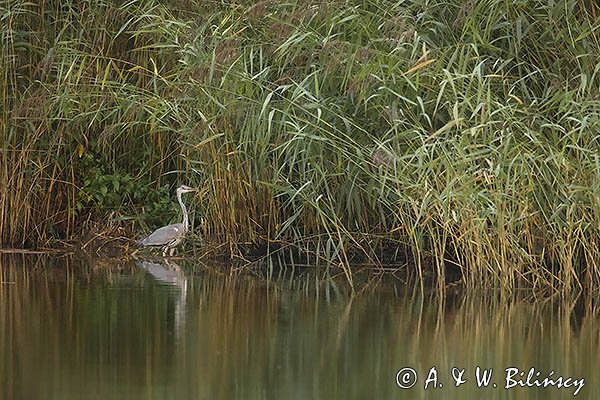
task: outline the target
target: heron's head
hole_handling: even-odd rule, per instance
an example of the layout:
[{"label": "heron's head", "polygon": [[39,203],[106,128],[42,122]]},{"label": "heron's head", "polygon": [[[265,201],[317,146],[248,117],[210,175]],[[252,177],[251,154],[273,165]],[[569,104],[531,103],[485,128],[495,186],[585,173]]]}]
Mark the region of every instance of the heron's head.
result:
[{"label": "heron's head", "polygon": [[186,193],[196,191],[197,189],[191,187],[186,185],[182,185],[175,191],[178,193]]}]

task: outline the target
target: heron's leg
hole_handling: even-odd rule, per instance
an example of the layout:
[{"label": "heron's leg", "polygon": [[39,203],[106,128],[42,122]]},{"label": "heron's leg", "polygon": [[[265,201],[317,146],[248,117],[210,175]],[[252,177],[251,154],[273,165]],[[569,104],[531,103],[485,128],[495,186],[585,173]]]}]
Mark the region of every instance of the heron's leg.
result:
[{"label": "heron's leg", "polygon": [[165,257],[166,257],[166,253],[168,248],[168,246],[164,246],[166,247],[163,247],[162,256]]},{"label": "heron's leg", "polygon": [[169,254],[171,258],[174,254],[175,249],[173,246],[170,250],[170,253]]}]

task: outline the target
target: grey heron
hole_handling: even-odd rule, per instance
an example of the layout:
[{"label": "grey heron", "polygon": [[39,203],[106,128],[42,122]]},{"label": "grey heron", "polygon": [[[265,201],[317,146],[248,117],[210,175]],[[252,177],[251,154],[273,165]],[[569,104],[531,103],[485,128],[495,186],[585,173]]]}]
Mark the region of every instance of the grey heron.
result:
[{"label": "grey heron", "polygon": [[137,244],[143,246],[164,246],[162,255],[165,256],[167,249],[170,249],[170,256],[172,256],[176,246],[180,244],[188,230],[188,216],[186,207],[182,200],[182,194],[197,190],[193,188],[185,185],[183,185],[176,189],[176,194],[182,213],[182,222],[161,227],[157,229],[148,236],[137,241]]}]

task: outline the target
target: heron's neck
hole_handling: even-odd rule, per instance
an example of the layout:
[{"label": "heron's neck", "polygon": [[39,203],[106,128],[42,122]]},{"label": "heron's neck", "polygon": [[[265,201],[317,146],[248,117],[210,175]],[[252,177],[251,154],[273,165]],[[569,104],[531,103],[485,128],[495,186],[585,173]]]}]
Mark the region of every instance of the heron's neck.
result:
[{"label": "heron's neck", "polygon": [[177,199],[180,205],[183,217],[182,224],[184,228],[184,231],[188,232],[188,217],[187,210],[182,200],[182,193],[177,193]]}]

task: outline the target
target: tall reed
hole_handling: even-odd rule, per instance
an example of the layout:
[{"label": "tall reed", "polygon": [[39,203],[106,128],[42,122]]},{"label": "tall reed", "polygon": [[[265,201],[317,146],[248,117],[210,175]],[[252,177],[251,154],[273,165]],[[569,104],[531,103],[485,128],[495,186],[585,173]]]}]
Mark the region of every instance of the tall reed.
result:
[{"label": "tall reed", "polygon": [[204,194],[194,204],[203,214],[202,232],[211,244],[224,244],[230,254],[242,253],[244,248],[295,249],[290,255],[342,265],[351,279],[350,263],[362,259],[378,264],[410,257],[420,277],[433,273],[442,287],[447,271],[457,272],[466,285],[565,289],[596,286],[599,280],[600,192],[598,66],[599,47],[597,5],[589,0],[514,3],[501,1],[397,2],[371,0],[355,3],[300,0],[289,2],[163,2],[141,0],[128,2],[4,3],[2,66],[4,73],[0,139],[2,154],[0,231],[3,243],[35,242],[57,234],[70,238],[86,218],[99,220],[110,214],[122,220],[138,215],[141,204],[148,204],[155,218],[141,224],[149,227],[172,210],[161,199],[178,179],[198,185]]}]

